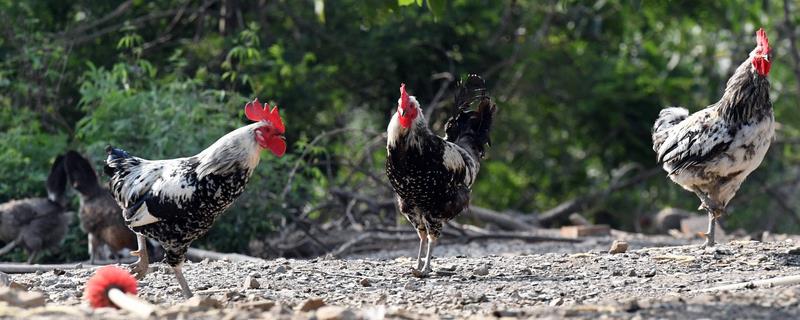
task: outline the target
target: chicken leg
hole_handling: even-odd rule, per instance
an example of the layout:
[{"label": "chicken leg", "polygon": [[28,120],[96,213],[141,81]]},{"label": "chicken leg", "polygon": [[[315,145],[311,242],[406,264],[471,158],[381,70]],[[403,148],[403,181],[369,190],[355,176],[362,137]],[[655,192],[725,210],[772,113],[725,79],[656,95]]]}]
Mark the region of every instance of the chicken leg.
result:
[{"label": "chicken leg", "polygon": [[39,251],[32,251],[29,255],[28,260],[27,258],[27,263],[29,264],[33,264],[33,263],[36,259],[39,253]]},{"label": "chicken leg", "polygon": [[426,257],[424,266],[421,271],[420,269],[420,274],[424,276],[425,275],[429,274],[432,270],[431,260],[432,258],[432,249],[434,244],[436,240],[436,238],[429,234],[428,233],[427,240],[427,246]]},{"label": "chicken leg", "polygon": [[138,257],[138,260],[129,266],[131,268],[130,271],[135,275],[136,279],[140,280],[144,278],[148,271],[149,267],[149,257],[147,249],[147,242],[145,237],[140,234],[136,234],[138,246],[138,250],[129,252],[131,255]]},{"label": "chicken leg", "polygon": [[701,247],[706,248],[712,247],[716,244],[715,239],[715,232],[717,219],[721,216],[724,211],[717,203],[709,198],[705,193],[701,192],[696,192],[702,203],[698,209],[707,211],[709,219],[708,228],[705,234],[706,238],[704,243]]},{"label": "chicken leg", "polygon": [[7,254],[9,252],[14,249],[21,240],[22,236],[20,235],[19,237],[13,240],[0,249],[0,256],[3,255]]},{"label": "chicken leg", "polygon": [[185,298],[191,298],[193,295],[184,276],[183,275],[181,267],[182,267],[182,263],[173,267],[173,270],[179,284],[182,290],[182,293]]},{"label": "chicken leg", "polygon": [[422,256],[424,243],[427,239],[427,232],[424,230],[418,229],[417,231],[420,239],[418,253],[415,270],[422,270],[423,266]]}]

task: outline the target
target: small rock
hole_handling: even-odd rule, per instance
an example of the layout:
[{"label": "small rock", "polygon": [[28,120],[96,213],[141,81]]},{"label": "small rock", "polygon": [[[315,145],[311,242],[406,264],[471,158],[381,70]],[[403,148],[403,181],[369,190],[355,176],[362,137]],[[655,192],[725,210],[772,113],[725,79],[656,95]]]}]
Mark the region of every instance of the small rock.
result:
[{"label": "small rock", "polygon": [[46,298],[43,294],[39,292],[23,291],[12,289],[8,287],[2,287],[0,290],[0,301],[5,301],[8,305],[17,307],[28,308],[44,306]]},{"label": "small rock", "polygon": [[316,311],[316,318],[320,320],[347,320],[356,319],[356,316],[354,312],[346,308],[338,306],[323,306]]},{"label": "small rock", "polygon": [[369,287],[371,286],[371,282],[366,278],[362,278],[359,282],[360,285],[364,287]]},{"label": "small rock", "polygon": [[53,269],[52,271],[54,275],[59,276],[63,275],[67,272],[66,271],[59,269]]},{"label": "small rock", "polygon": [[416,290],[418,287],[417,283],[413,281],[409,281],[405,283],[404,288],[406,290]]},{"label": "small rock", "polygon": [[631,299],[626,301],[622,301],[620,304],[621,309],[627,312],[635,312],[641,309],[640,305],[636,299]]},{"label": "small rock", "polygon": [[474,274],[478,276],[485,276],[489,274],[489,270],[488,265],[482,265],[481,267],[477,268],[473,271]]},{"label": "small rock", "polygon": [[787,250],[787,254],[794,255],[800,255],[800,246],[796,247],[794,247]]},{"label": "small rock", "polygon": [[0,285],[3,286],[9,286],[11,283],[10,277],[6,273],[0,272]]},{"label": "small rock", "polygon": [[309,298],[300,305],[298,310],[304,312],[312,311],[320,308],[326,305],[322,298]]},{"label": "small rock", "polygon": [[274,273],[279,274],[281,273],[285,273],[287,270],[285,266],[281,265],[277,266],[273,272]]},{"label": "small rock", "polygon": [[250,302],[238,303],[236,304],[236,308],[243,309],[256,309],[264,311],[269,311],[276,305],[274,301],[266,300],[262,300],[260,301],[254,301]]},{"label": "small rock", "polygon": [[256,289],[260,288],[260,283],[253,277],[248,275],[245,279],[245,280],[241,288],[245,290],[250,289]]},{"label": "small rock", "polygon": [[180,305],[189,307],[198,308],[211,308],[218,309],[223,307],[223,303],[218,300],[208,297],[202,297],[198,295],[195,295],[191,298],[190,298]]},{"label": "small rock", "polygon": [[558,306],[562,305],[564,301],[563,298],[560,297],[555,299],[551,301],[550,300],[549,306]]},{"label": "small rock", "polygon": [[637,276],[635,269],[631,269],[628,273],[628,275],[629,277],[633,277]]},{"label": "small rock", "polygon": [[607,251],[611,254],[625,253],[628,249],[628,244],[626,241],[618,240],[614,240],[609,251]]}]

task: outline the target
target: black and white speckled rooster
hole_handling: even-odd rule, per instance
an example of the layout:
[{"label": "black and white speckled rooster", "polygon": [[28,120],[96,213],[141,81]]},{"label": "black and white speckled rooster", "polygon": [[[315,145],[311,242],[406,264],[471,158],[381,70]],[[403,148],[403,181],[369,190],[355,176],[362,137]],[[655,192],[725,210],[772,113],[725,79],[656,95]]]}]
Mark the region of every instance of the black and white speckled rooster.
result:
[{"label": "black and white speckled rooster", "polygon": [[126,224],[137,234],[138,250],[131,253],[140,258],[132,267],[138,278],[142,278],[148,270],[148,259],[145,236],[160,242],[165,250],[165,260],[174,270],[185,297],[191,297],[192,293],[182,274],[181,267],[189,246],[193,241],[207,233],[216,219],[240,195],[259,161],[261,149],[268,149],[278,157],[285,154],[284,125],[276,107],[270,110],[268,104],[264,106],[256,100],[246,105],[245,112],[248,119],[257,122],[232,131],[195,156],[168,160],[147,160],[132,156],[122,150],[111,147],[107,148],[108,156],[104,170],[111,177],[110,190],[122,208]]},{"label": "black and white speckled rooster", "polygon": [[[471,189],[477,175],[484,152],[484,146],[490,142],[489,134],[496,109],[495,105],[486,94],[484,81],[478,75],[471,75],[460,86],[455,98],[456,113],[446,123],[446,137],[442,138],[432,133],[415,97],[407,95],[404,83],[400,88],[401,95],[396,112],[387,128],[388,136],[386,170],[389,179],[396,193],[400,211],[416,229],[420,239],[419,250],[415,274],[426,275],[431,271],[432,246],[439,236],[444,223],[466,210],[469,206]],[[427,240],[426,257],[423,265],[422,256],[423,246]],[[472,102],[478,102],[477,110],[471,110]]]},{"label": "black and white speckled rooster", "polygon": [[760,165],[774,136],[774,117],[769,94],[769,83],[767,77],[771,67],[769,42],[762,28],[757,33],[757,46],[729,79],[723,96],[718,102],[689,116],[687,108],[664,108],[655,123],[652,137],[658,161],[667,172],[670,178],[686,190],[694,192],[701,200],[700,209],[708,211],[709,225],[704,246],[715,245],[714,232],[717,219],[725,213],[727,205],[748,175]]}]

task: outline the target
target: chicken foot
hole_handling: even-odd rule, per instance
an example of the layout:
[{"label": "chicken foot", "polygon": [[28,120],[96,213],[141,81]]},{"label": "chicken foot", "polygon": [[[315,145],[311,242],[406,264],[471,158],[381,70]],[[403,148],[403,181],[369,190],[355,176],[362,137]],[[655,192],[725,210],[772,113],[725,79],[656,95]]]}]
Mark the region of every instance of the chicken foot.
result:
[{"label": "chicken foot", "polygon": [[129,265],[131,273],[139,280],[143,279],[147,273],[149,268],[149,257],[147,249],[147,243],[146,239],[143,235],[137,234],[138,250],[129,252],[131,255],[138,257],[137,261],[130,265]]}]

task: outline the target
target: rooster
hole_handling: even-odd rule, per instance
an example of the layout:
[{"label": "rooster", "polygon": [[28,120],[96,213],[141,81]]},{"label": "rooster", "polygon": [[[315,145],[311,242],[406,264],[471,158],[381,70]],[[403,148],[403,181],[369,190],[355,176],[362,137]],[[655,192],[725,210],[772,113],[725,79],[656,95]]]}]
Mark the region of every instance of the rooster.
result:
[{"label": "rooster", "polygon": [[285,152],[284,125],[276,107],[270,110],[267,103],[264,107],[257,99],[245,105],[245,115],[254,123],[232,131],[195,156],[166,160],[147,160],[132,156],[122,150],[110,146],[106,149],[108,156],[104,170],[110,177],[110,189],[123,211],[125,224],[137,234],[138,250],[131,253],[140,259],[130,267],[138,278],[143,278],[148,269],[148,256],[146,248],[146,237],[152,238],[161,244],[165,251],[165,260],[172,268],[185,297],[191,297],[192,293],[181,271],[181,267],[190,244],[195,240],[206,234],[214,222],[233,202],[243,191],[249,179],[260,160],[260,150],[267,149],[280,158]]},{"label": "rooster", "polygon": [[80,195],[80,208],[78,213],[81,229],[88,234],[88,248],[90,256],[90,263],[94,265],[104,245],[113,253],[117,253],[125,249],[134,250],[136,246],[136,236],[126,225],[123,219],[121,209],[108,190],[100,185],[95,171],[89,161],[77,152],[70,150],[64,155],[64,165],[71,185]]},{"label": "rooster", "polygon": [[[470,75],[459,87],[455,100],[456,114],[449,119],[445,126],[446,136],[442,138],[431,132],[417,100],[406,92],[405,85],[401,85],[397,110],[392,117],[387,129],[387,148],[386,173],[397,196],[397,201],[401,212],[417,231],[420,240],[415,275],[424,276],[431,272],[432,247],[440,235],[443,224],[467,209],[470,201],[471,188],[475,181],[484,153],[484,145],[489,144],[489,133],[497,107],[486,94],[484,80],[476,75]],[[424,265],[422,259],[423,247],[427,241],[427,247]],[[477,100],[478,106],[477,111],[471,109],[471,104]]]},{"label": "rooster", "polygon": [[748,175],[760,165],[774,136],[774,116],[769,94],[769,82],[767,77],[771,67],[769,42],[763,28],[757,32],[757,45],[728,81],[722,98],[717,102],[691,115],[687,109],[674,107],[662,109],[655,123],[652,137],[658,163],[662,164],[670,179],[685,189],[695,193],[701,201],[700,209],[708,212],[709,221],[704,247],[715,245],[714,231],[717,220],[725,214],[727,205]]},{"label": "rooster", "polygon": [[0,205],[0,237],[6,244],[0,251],[0,255],[4,255],[18,246],[22,246],[28,253],[28,264],[33,263],[41,251],[56,247],[61,243],[65,236],[72,217],[72,212],[67,212],[65,193],[67,177],[63,165],[63,156],[58,156],[52,166],[46,182],[48,198],[30,198],[10,201]]}]

